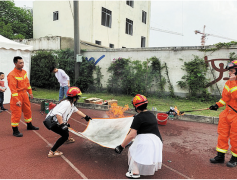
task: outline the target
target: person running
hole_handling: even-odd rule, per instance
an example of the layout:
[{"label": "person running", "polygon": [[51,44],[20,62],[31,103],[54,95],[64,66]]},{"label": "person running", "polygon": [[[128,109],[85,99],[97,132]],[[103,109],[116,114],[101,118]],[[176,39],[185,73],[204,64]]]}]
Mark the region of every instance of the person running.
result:
[{"label": "person running", "polygon": [[225,152],[226,154],[229,148],[229,141],[230,139],[231,150],[230,148],[232,156],[230,160],[226,165],[229,167],[235,167],[237,164],[237,105],[236,101],[237,97],[237,60],[235,60],[227,64],[226,69],[229,70],[229,79],[225,84],[222,94],[222,97],[216,104],[209,107],[210,110],[216,110],[225,105],[226,105],[226,109],[222,111],[219,116],[218,131],[218,140],[216,148],[217,153],[216,157],[210,159],[211,164],[212,163],[224,163],[225,161]]},{"label": "person running", "polygon": [[12,59],[15,65],[15,69],[10,72],[7,77],[9,89],[11,90],[10,111],[11,109],[11,124],[13,131],[13,135],[17,137],[21,137],[24,135],[23,134],[19,132],[18,128],[21,117],[22,111],[24,115],[24,119],[27,124],[27,130],[39,130],[39,128],[32,125],[32,116],[31,107],[28,94],[29,94],[31,99],[33,99],[33,96],[31,87],[27,76],[27,71],[23,70],[24,64],[22,57],[18,56],[17,56]]},{"label": "person running", "polygon": [[51,72],[55,73],[56,79],[57,77],[59,84],[60,82],[59,97],[59,101],[63,99],[65,95],[66,98],[67,97],[67,93],[66,95],[68,88],[69,90],[70,84],[70,80],[69,76],[65,73],[65,71],[61,69],[57,69],[57,68],[53,66],[52,68],[51,66],[50,72]]},{"label": "person running", "polygon": [[146,97],[142,95],[138,94],[133,98],[132,103],[135,108],[135,111],[139,114],[135,116],[131,126],[131,129],[129,133],[126,137],[122,144],[115,148],[115,152],[120,154],[127,145],[135,138],[135,139],[128,152],[128,161],[129,169],[127,173],[126,172],[126,177],[131,178],[140,178],[140,175],[154,175],[155,171],[161,169],[162,161],[162,155],[163,145],[161,136],[158,127],[157,121],[155,115],[147,110],[147,106],[148,102]]},{"label": "person running", "polygon": [[48,113],[46,117],[54,115],[56,116],[58,123],[58,124],[52,127],[51,130],[61,136],[56,142],[49,152],[47,157],[54,157],[61,156],[63,153],[57,150],[58,148],[68,140],[69,136],[69,132],[68,127],[71,127],[68,123],[68,121],[72,113],[76,113],[87,121],[92,120],[89,116],[78,110],[75,105],[82,94],[79,88],[77,87],[70,87],[67,92],[67,96],[65,99],[61,100],[61,102]]}]

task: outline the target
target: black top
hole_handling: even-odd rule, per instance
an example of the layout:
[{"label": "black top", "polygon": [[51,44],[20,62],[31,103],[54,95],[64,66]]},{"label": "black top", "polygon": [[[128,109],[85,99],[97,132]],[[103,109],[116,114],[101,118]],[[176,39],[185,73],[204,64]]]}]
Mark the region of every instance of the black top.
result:
[{"label": "black top", "polygon": [[137,130],[137,134],[144,134],[151,133],[157,135],[161,140],[162,142],[162,139],[158,128],[158,124],[156,118],[154,114],[148,111],[144,111],[146,112],[141,112],[137,115],[135,116],[131,126],[131,128]]}]

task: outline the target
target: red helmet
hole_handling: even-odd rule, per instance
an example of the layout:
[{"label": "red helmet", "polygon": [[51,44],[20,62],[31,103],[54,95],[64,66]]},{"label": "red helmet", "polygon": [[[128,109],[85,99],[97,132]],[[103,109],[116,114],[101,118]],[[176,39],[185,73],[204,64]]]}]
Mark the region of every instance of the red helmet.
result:
[{"label": "red helmet", "polygon": [[232,60],[234,61],[229,62],[226,67],[227,71],[228,70],[231,68],[237,68],[237,60]]},{"label": "red helmet", "polygon": [[67,92],[67,96],[72,97],[79,96],[83,95],[82,94],[81,90],[77,87],[70,87]]},{"label": "red helmet", "polygon": [[138,94],[132,99],[132,102],[133,106],[137,108],[138,107],[144,104],[148,103],[148,101],[146,97],[142,95]]}]

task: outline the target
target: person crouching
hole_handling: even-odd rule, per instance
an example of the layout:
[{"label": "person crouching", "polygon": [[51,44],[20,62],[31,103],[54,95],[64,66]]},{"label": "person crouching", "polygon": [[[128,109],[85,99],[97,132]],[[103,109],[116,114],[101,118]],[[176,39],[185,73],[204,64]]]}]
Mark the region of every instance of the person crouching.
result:
[{"label": "person crouching", "polygon": [[50,111],[47,115],[47,116],[52,115],[56,115],[56,116],[58,123],[58,124],[52,127],[51,130],[56,133],[62,136],[56,141],[56,142],[49,152],[48,155],[48,157],[52,157],[61,156],[63,153],[57,150],[58,148],[68,140],[69,136],[69,132],[68,127],[70,127],[70,124],[69,126],[68,121],[70,117],[74,112],[81,116],[82,117],[87,121],[92,120],[89,116],[86,115],[82,112],[77,109],[75,105],[82,93],[78,87],[72,87],[68,89],[67,93],[67,97],[59,102],[59,104]]}]

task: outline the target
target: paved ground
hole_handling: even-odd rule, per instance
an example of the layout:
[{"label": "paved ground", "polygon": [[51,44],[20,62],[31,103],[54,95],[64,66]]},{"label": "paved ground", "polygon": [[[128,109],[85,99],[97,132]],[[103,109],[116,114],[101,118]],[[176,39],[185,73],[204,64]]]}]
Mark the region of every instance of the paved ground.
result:
[{"label": "paved ground", "polygon": [[[23,133],[23,137],[19,138],[13,136],[10,124],[10,119],[11,115],[9,111],[0,113],[0,119],[1,123],[0,130],[0,156],[1,162],[0,171],[0,179],[80,179],[84,178],[93,179],[126,179],[125,174],[127,171],[127,153],[128,149],[124,150],[121,155],[116,154],[114,150],[101,147],[101,146],[72,134],[76,142],[72,144],[65,144],[59,148],[64,154],[62,157],[52,158],[47,157],[48,152],[59,136],[45,128],[42,122],[45,116],[40,114],[40,105],[32,103],[33,119],[33,124],[41,129],[38,131],[27,131],[25,123],[20,122],[19,130]],[[213,164],[209,163],[209,158],[213,157],[216,153],[215,149],[217,138],[217,125],[176,120],[169,120],[166,126],[159,126],[162,137],[164,141],[163,162],[162,169],[156,172],[154,176],[143,176],[144,179],[184,179],[188,178],[195,179],[236,179],[236,172],[237,168],[229,168],[224,164]],[[87,122],[73,114],[70,120],[71,127],[79,131],[83,131],[86,128]],[[93,118],[107,118],[105,111],[101,111],[88,109],[79,109]],[[229,152],[226,157],[226,163],[231,156]],[[9,109],[9,105],[4,106]]]}]

